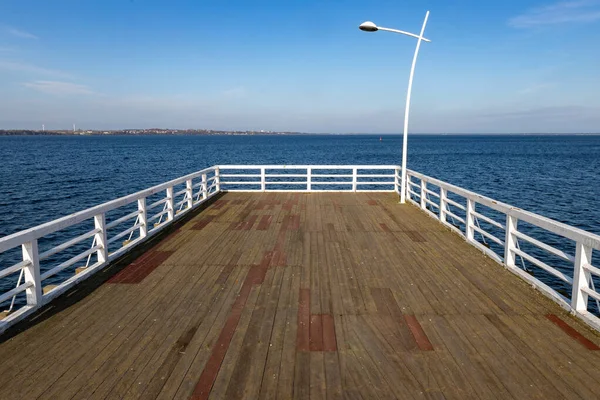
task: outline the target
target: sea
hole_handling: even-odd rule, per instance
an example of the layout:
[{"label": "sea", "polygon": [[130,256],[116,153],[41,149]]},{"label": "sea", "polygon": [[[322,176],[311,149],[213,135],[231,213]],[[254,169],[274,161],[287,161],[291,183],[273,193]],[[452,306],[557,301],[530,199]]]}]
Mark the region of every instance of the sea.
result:
[{"label": "sea", "polygon": [[[402,135],[231,135],[171,136],[0,136],[0,238],[22,230],[216,164],[363,164],[401,164]],[[600,135],[410,135],[408,145],[408,168],[512,205],[600,235]],[[0,269],[9,266],[11,257],[0,254]],[[15,284],[0,279],[0,294]],[[553,282],[553,277],[544,276],[545,281]]]}]

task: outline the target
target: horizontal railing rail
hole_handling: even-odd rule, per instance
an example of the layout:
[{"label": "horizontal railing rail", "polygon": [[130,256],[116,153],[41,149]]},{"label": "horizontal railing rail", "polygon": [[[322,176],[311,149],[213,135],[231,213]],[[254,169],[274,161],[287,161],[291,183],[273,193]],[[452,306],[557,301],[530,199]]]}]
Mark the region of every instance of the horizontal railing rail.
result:
[{"label": "horizontal railing rail", "polygon": [[[408,200],[419,207],[425,212],[462,236],[470,243],[492,258],[531,283],[556,301],[566,309],[578,315],[595,328],[600,329],[599,308],[600,293],[596,291],[593,276],[600,278],[600,269],[592,266],[592,250],[600,250],[600,236],[507,204],[411,170],[407,170]],[[525,262],[542,270],[570,287],[570,291],[561,293],[557,288],[531,275],[525,268]],[[562,238],[560,245],[571,250],[572,254],[532,236],[536,232],[539,237],[544,236],[544,232]],[[527,223],[532,233],[528,234],[522,231],[519,222]],[[554,264],[566,263],[567,267],[559,268],[550,264],[550,260],[559,259]],[[531,251],[525,251],[524,245],[530,247]]]},{"label": "horizontal railing rail", "polygon": [[[0,238],[0,254],[12,251],[17,260],[9,266],[0,266],[0,279],[12,279],[12,286],[0,290],[0,305],[10,303],[9,312],[0,316],[0,332],[42,306],[66,290],[105,266],[217,193],[228,191],[241,192],[401,192],[401,168],[396,165],[220,165],[205,169],[8,236]],[[600,250],[600,236],[506,204],[411,170],[407,170],[407,199],[432,217],[463,237],[471,244],[524,279],[594,327],[600,330],[600,293],[595,288],[600,282],[600,269],[592,265],[592,252]],[[538,268],[555,281],[531,275],[531,268]],[[74,267],[76,273],[59,283],[57,279]],[[17,296],[25,296],[24,304],[14,304]],[[559,283],[570,290],[559,289],[554,282]],[[60,234],[66,230],[72,234],[68,237]],[[50,246],[43,242],[52,237]]]},{"label": "horizontal railing rail", "polygon": [[[12,289],[0,291],[0,305],[9,303],[8,308],[0,316],[0,332],[33,312],[74,285],[141,243],[211,197],[220,192],[219,173],[218,167],[211,167],[152,187],[5,237],[0,238],[0,255],[21,248],[21,260],[7,267],[0,266],[0,279],[19,276]],[[66,270],[75,268],[75,274],[68,277],[62,276],[63,282],[56,278]],[[74,236],[55,244],[65,230]],[[42,241],[49,241],[52,246],[43,252],[39,250]],[[20,305],[15,305],[15,298],[25,295],[25,301]]]},{"label": "horizontal railing rail", "polygon": [[373,192],[400,192],[400,167],[395,165],[251,165],[220,165],[223,190],[242,192],[246,191],[279,192]]}]

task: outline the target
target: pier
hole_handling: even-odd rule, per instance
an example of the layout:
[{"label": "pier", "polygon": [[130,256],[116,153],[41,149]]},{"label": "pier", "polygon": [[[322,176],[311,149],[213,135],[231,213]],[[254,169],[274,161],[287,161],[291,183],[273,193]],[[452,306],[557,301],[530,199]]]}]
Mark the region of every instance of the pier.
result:
[{"label": "pier", "polygon": [[[0,358],[0,398],[253,399],[396,399],[596,398],[600,390],[600,338],[593,304],[596,297],[592,253],[600,248],[599,237],[408,170],[410,203],[398,204],[399,166],[218,166],[195,173],[0,240],[0,252],[22,246],[23,260],[12,266],[0,266],[0,278],[25,271],[16,289],[1,295],[2,302],[20,295],[26,299],[4,318]],[[520,220],[574,241],[572,254],[551,246],[518,230]],[[519,267],[520,256],[575,288],[567,297]],[[525,252],[518,240],[529,242],[574,266],[570,275]],[[38,249],[39,238],[77,224],[88,224],[75,237],[48,249]],[[49,267],[40,267],[52,254],[91,240],[90,249]],[[61,282],[43,283],[61,272],[73,270]]]}]

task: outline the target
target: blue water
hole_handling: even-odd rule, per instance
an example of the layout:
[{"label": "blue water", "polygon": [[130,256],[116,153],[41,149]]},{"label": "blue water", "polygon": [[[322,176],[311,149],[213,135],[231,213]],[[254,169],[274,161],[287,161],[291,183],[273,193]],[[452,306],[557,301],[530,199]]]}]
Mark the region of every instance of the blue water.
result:
[{"label": "blue water", "polygon": [[[0,137],[0,237],[139,190],[215,164],[401,164],[401,136],[385,136],[353,135],[303,136],[176,136]],[[415,170],[527,210],[600,234],[600,136],[410,136],[408,167]],[[0,267],[6,267],[5,261],[0,254]]]}]

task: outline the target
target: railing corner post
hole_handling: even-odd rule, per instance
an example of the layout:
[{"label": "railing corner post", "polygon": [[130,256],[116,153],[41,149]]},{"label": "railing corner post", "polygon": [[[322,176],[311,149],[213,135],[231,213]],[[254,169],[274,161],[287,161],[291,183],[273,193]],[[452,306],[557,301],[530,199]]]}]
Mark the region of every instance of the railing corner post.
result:
[{"label": "railing corner post", "polygon": [[579,312],[583,311],[587,311],[588,305],[588,294],[582,289],[589,288],[589,283],[591,279],[591,273],[585,269],[585,265],[591,265],[592,253],[592,247],[586,246],[580,242],[576,242],[576,252],[574,264],[573,283],[572,287],[571,306],[574,310]]},{"label": "railing corner post", "polygon": [[439,211],[439,218],[442,223],[446,223],[446,214],[447,200],[446,202],[447,196],[447,190],[444,188],[440,186],[440,190]]},{"label": "railing corner post", "polygon": [[174,197],[173,192],[174,194],[173,186],[171,186],[166,189],[166,195],[167,203],[166,201],[167,211],[167,220],[171,222],[174,218]]},{"label": "railing corner post", "polygon": [[140,225],[139,232],[140,238],[142,238],[146,237],[148,233],[147,216],[146,197],[138,199],[138,205],[139,217],[138,215]]},{"label": "railing corner post", "polygon": [[312,191],[312,168],[308,167],[307,170],[307,191],[310,192]]},{"label": "railing corner post", "polygon": [[516,256],[514,251],[516,248],[516,238],[514,233],[517,229],[518,219],[508,214],[506,215],[505,236],[504,262],[507,267],[516,267]]},{"label": "railing corner post", "polygon": [[37,307],[42,306],[42,288],[40,268],[38,244],[37,239],[34,239],[33,241],[22,244],[22,255],[24,261],[29,261],[28,265],[24,267],[24,275],[25,283],[29,283],[29,287],[26,290],[27,305]]},{"label": "railing corner post", "polygon": [[203,199],[206,199],[208,195],[207,176],[207,174],[205,173],[203,174],[202,175],[202,184],[201,188],[202,194]]},{"label": "railing corner post", "polygon": [[108,259],[108,252],[107,235],[105,215],[106,214],[102,213],[94,216],[94,221],[95,229],[100,230],[95,235],[96,242],[96,246],[100,247],[97,251],[97,260],[99,264],[106,262]]},{"label": "railing corner post", "polygon": [[216,192],[220,192],[221,190],[220,174],[220,170],[217,166],[215,169],[215,178]]},{"label": "railing corner post", "polygon": [[264,167],[260,169],[261,181],[261,191],[264,192],[266,191],[266,171]]},{"label": "railing corner post", "polygon": [[401,184],[400,203],[402,204],[406,203],[406,201],[408,194],[408,180],[409,178],[405,167],[404,166],[401,170]]}]

